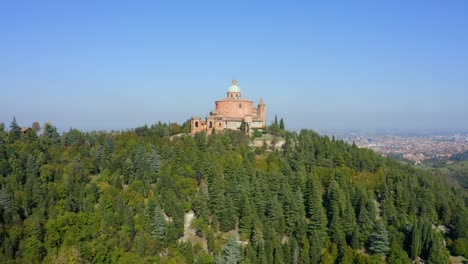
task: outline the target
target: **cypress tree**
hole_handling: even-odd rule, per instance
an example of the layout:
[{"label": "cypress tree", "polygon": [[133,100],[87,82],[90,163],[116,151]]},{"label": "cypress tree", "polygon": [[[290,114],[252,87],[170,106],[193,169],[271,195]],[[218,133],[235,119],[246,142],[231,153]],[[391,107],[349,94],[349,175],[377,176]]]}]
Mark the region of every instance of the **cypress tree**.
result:
[{"label": "cypress tree", "polygon": [[404,264],[411,263],[411,259],[408,256],[405,250],[403,250],[399,244],[394,240],[391,244],[390,251],[388,257],[388,263],[397,264]]},{"label": "cypress tree", "polygon": [[291,244],[292,245],[291,248],[292,253],[291,263],[295,264],[299,264],[300,262],[300,250],[299,245],[296,239],[293,238]]},{"label": "cypress tree", "polygon": [[213,252],[215,248],[215,238],[214,233],[212,229],[213,228],[210,228],[207,235],[207,247],[210,252]]},{"label": "cypress tree", "polygon": [[300,263],[305,264],[309,264],[310,262],[310,258],[309,254],[310,250],[310,244],[308,239],[306,238],[308,237],[302,237],[302,240],[301,240],[303,247],[303,249],[300,253]]},{"label": "cypress tree", "polygon": [[429,256],[428,260],[429,264],[448,263],[449,263],[449,255],[450,255],[444,244],[444,240],[441,234],[439,233],[435,233],[435,235],[432,240],[431,247],[429,252]]},{"label": "cypress tree", "polygon": [[281,130],[285,130],[285,126],[283,118],[280,119],[279,127]]}]

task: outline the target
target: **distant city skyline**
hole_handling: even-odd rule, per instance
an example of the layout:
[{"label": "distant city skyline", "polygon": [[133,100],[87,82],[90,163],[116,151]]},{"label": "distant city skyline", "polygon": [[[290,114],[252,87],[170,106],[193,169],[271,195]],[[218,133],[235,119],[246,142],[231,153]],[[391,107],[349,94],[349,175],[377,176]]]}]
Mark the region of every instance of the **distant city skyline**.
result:
[{"label": "distant city skyline", "polygon": [[63,131],[71,127],[86,130],[121,130],[158,122],[184,122],[192,116],[206,116],[206,106],[225,96],[232,79],[237,79],[244,97],[257,101],[262,97],[266,104],[268,124],[277,115],[285,118],[287,129],[313,128],[317,130],[336,129],[455,130],[468,128],[468,37],[466,33],[468,6],[466,1],[409,1],[309,2],[238,1],[234,2],[148,2],[91,1],[69,2],[57,1],[23,2],[0,2],[0,120],[8,127],[14,115],[21,125],[29,125],[33,122],[51,122]]}]

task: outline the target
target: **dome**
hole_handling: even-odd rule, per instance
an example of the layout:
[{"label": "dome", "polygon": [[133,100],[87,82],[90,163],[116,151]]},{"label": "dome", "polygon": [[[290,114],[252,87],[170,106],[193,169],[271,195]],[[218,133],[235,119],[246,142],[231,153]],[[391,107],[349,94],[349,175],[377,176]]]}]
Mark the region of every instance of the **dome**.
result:
[{"label": "dome", "polygon": [[229,87],[228,92],[235,93],[240,93],[241,91],[239,87],[237,85],[237,81],[235,80],[232,81],[232,86]]}]

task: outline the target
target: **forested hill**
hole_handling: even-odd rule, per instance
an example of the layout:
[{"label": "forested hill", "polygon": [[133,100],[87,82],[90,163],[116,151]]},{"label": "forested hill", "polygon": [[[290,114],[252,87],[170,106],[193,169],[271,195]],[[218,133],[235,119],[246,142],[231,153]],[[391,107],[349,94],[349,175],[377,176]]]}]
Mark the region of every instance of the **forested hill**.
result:
[{"label": "forested hill", "polygon": [[[468,226],[467,197],[463,190],[451,189],[440,179],[413,168],[379,156],[370,151],[322,136],[308,129],[297,133],[284,132],[286,143],[281,150],[249,147],[249,138],[240,133],[230,132],[209,136],[202,134],[171,137],[169,126],[162,124],[121,132],[83,132],[73,129],[60,135],[52,125],[46,124],[38,136],[33,129],[23,133],[15,121],[9,130],[0,129],[0,263],[285,263],[409,263],[413,260],[423,259],[433,263],[448,263],[449,255],[468,254]],[[196,218],[187,227],[196,234],[184,239],[184,216],[191,210]]]}]

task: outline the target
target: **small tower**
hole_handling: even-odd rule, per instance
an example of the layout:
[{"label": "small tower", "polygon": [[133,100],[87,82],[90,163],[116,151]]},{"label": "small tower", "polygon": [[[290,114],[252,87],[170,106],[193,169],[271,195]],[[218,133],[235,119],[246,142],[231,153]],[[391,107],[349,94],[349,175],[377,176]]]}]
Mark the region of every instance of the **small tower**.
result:
[{"label": "small tower", "polygon": [[239,87],[237,86],[237,82],[236,80],[232,80],[232,85],[228,88],[227,97],[230,99],[240,99],[241,97],[241,91]]},{"label": "small tower", "polygon": [[257,107],[257,116],[261,118],[262,121],[262,125],[265,129],[266,125],[266,119],[265,104],[262,98],[261,98],[259,103]]},{"label": "small tower", "polygon": [[191,120],[191,133],[194,134],[204,130],[203,123],[200,117],[194,116]]}]

